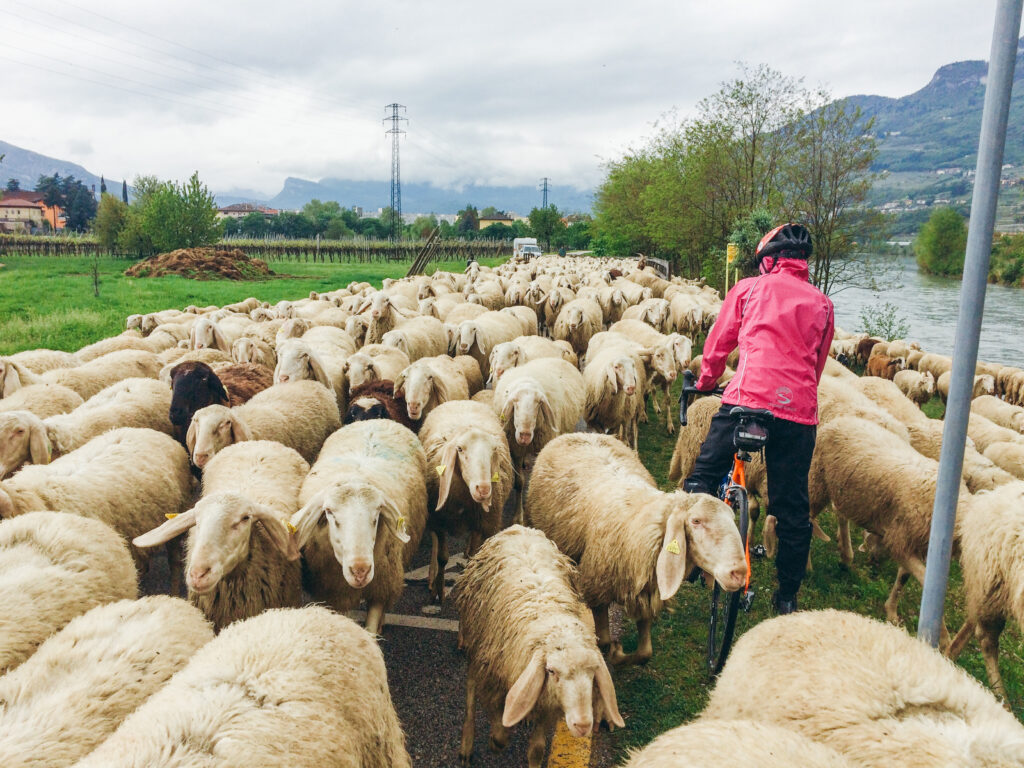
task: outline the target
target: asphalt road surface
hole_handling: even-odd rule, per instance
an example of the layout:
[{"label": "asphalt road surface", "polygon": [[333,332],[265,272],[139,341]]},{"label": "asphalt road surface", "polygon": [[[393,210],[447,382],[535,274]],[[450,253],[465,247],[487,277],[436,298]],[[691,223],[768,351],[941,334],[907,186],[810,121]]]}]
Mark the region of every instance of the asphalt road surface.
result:
[{"label": "asphalt road surface", "polygon": [[[452,599],[446,600],[440,610],[429,606],[426,571],[430,550],[430,536],[426,535],[406,576],[406,587],[400,600],[388,615],[380,643],[386,661],[390,691],[406,736],[407,746],[415,768],[448,768],[459,765],[458,752],[465,711],[465,679],[467,663],[464,654],[457,649],[457,613]],[[571,738],[563,728],[549,740],[549,755],[545,764],[551,768],[604,768],[612,765],[607,732],[598,733],[591,740]],[[529,724],[522,723],[515,727],[508,747],[501,753],[491,753],[488,748],[489,725],[483,711],[477,707],[473,766],[480,768],[525,767]],[[143,594],[166,593],[169,587],[166,556],[154,555],[150,570],[141,583]],[[447,574],[449,588],[462,570],[465,539],[449,538],[450,559]],[[613,631],[617,630],[618,616],[613,616]],[[361,621],[361,611],[352,616]],[[506,524],[511,516],[506,509]]]}]

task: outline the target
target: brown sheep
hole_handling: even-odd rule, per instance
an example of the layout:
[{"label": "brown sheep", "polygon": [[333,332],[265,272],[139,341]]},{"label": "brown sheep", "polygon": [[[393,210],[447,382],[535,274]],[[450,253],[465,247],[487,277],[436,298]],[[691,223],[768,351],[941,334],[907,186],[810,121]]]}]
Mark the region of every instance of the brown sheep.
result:
[{"label": "brown sheep", "polygon": [[904,370],[906,366],[906,362],[904,358],[893,358],[883,355],[876,355],[868,360],[865,375],[878,377],[890,380],[894,379],[897,372]]},{"label": "brown sheep", "polygon": [[874,345],[882,342],[882,340],[877,338],[869,337],[858,342],[856,352],[857,357],[863,365],[867,363]]},{"label": "brown sheep", "polygon": [[374,419],[389,419],[401,424],[414,432],[418,431],[421,421],[408,418],[406,402],[403,396],[394,394],[394,383],[389,380],[375,380],[356,387],[350,392],[350,406],[342,423],[346,425],[359,421]]}]

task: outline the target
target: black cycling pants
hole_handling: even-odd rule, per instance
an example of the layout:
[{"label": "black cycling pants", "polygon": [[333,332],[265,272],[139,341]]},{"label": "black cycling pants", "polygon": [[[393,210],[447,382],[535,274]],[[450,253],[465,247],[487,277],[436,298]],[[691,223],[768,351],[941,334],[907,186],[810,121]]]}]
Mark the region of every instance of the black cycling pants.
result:
[{"label": "black cycling pants", "polygon": [[[808,477],[816,436],[816,427],[775,418],[768,428],[769,440],[765,450],[769,512],[777,518],[778,551],[776,560],[780,597],[788,600],[795,596],[805,575],[812,530],[809,517]],[[734,406],[724,405],[712,419],[710,428],[694,467],[684,486],[687,491],[716,494],[723,477],[731,471],[735,451],[733,434],[738,421],[728,413]]]}]

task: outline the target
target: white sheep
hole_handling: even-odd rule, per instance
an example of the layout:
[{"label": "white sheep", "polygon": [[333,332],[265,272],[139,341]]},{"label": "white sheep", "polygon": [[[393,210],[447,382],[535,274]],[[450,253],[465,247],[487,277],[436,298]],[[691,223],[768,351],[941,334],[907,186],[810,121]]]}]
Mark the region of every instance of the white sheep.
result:
[{"label": "white sheep", "polygon": [[[451,400],[466,400],[481,387],[471,388],[466,372],[474,373],[466,363],[476,368],[476,363],[473,358],[465,355],[453,359],[446,354],[418,359],[403,370],[394,378],[394,388],[395,396],[404,396],[409,419],[416,420],[423,418],[436,406]],[[475,378],[479,381],[479,373]]]},{"label": "white sheep", "polygon": [[475,703],[478,695],[490,722],[490,744],[493,751],[507,746],[510,728],[525,718],[532,723],[528,752],[528,766],[538,768],[543,764],[548,731],[561,715],[574,737],[589,737],[602,717],[620,727],[625,726],[617,706],[613,680],[596,644],[592,620],[574,585],[577,576],[570,560],[540,531],[516,525],[490,538],[469,562],[457,586],[460,634],[469,661],[466,689],[466,711],[459,754],[462,766],[470,764],[475,733]]},{"label": "white sheep", "polygon": [[[664,406],[666,413],[666,425],[669,435],[675,432],[675,411],[671,403],[671,387],[679,372],[685,369],[692,359],[692,342],[687,336],[677,333],[662,334],[647,324],[639,320],[623,319],[609,327],[610,332],[619,334],[652,352],[648,366],[650,377],[645,387],[646,392],[653,393],[655,387],[660,387],[663,393]],[[661,413],[662,407],[656,394],[652,394],[653,405],[656,413]]]},{"label": "white sheep", "polygon": [[[424,449],[414,434],[405,427],[387,419],[356,422],[337,431],[326,441],[301,490],[299,500],[303,507],[292,516],[296,542],[303,550],[309,578],[303,586],[314,598],[342,611],[356,607],[361,599],[368,601],[366,628],[378,635],[384,623],[384,614],[398,598],[404,588],[404,571],[418,547],[427,521],[427,470]],[[328,525],[319,525],[324,517]]]},{"label": "white sheep", "polygon": [[43,464],[68,453],[108,430],[120,427],[147,428],[170,434],[172,429],[168,414],[171,401],[171,391],[161,381],[132,378],[113,384],[92,397],[72,412],[42,419],[27,411],[12,411],[0,414],[0,479],[15,471],[24,463]]},{"label": "white sheep", "polygon": [[903,394],[918,406],[922,406],[931,399],[936,389],[935,377],[929,372],[924,373],[908,369],[896,372],[893,380]]},{"label": "white sheep", "polygon": [[515,339],[524,334],[522,325],[517,318],[505,313],[492,311],[481,315],[475,319],[462,321],[458,326],[456,337],[456,352],[461,355],[471,355],[477,362],[485,378],[489,377],[489,357],[492,349],[498,344]]},{"label": "white sheep", "polygon": [[998,425],[1008,429],[1014,430],[1019,433],[1024,433],[1024,407],[1013,405],[1003,401],[992,395],[985,395],[974,398],[971,404],[971,411],[987,418]]},{"label": "white sheep", "polygon": [[[995,378],[989,374],[974,375],[972,390],[972,399],[986,395],[993,396],[996,389]],[[941,400],[945,403],[948,399],[952,375],[951,371],[945,371],[938,379],[936,383],[936,388]]]},{"label": "white sheep", "polygon": [[760,622],[739,638],[713,691],[701,719],[744,719],[785,727],[841,753],[860,767],[885,768],[898,765],[998,768],[1024,765],[1024,727],[967,673],[903,630],[853,613],[827,610],[791,614]]},{"label": "white sheep", "polygon": [[162,364],[154,353],[140,350],[123,350],[108,354],[73,368],[59,369],[52,370],[42,375],[43,381],[68,387],[78,393],[84,399],[88,399],[110,385],[127,378],[158,378]]},{"label": "white sheep", "polygon": [[411,365],[407,355],[399,349],[381,344],[367,344],[345,360],[343,369],[350,391],[358,387],[373,381],[386,380],[394,381],[401,371]]},{"label": "white sheep", "polygon": [[357,311],[361,314],[368,313],[370,320],[366,330],[365,344],[376,344],[380,343],[385,333],[399,326],[411,315],[411,311],[415,305],[411,306],[400,296],[393,296],[381,291],[366,299]]},{"label": "white sheep", "polygon": [[244,336],[235,340],[232,346],[231,357],[235,362],[246,362],[264,365],[269,368],[275,368],[278,360],[274,345],[261,339]]},{"label": "white sheep", "polygon": [[192,654],[214,637],[209,624],[196,609],[176,597],[154,596],[136,600],[124,600],[96,607],[68,623],[64,628],[44,642],[33,656],[15,670],[0,678],[0,762],[7,768],[66,768],[95,749],[139,706],[159,690],[187,663]]},{"label": "white sheep", "polygon": [[500,422],[490,406],[476,402],[463,400],[444,403],[433,410],[424,420],[418,434],[426,454],[427,465],[436,471],[428,473],[428,488],[431,504],[427,525],[432,537],[432,550],[428,578],[432,599],[439,604],[444,598],[444,575],[448,557],[446,536],[470,532],[465,554],[472,556],[483,541],[501,530],[503,509],[513,487],[515,474],[507,440]]},{"label": "white sheep", "polygon": [[228,626],[218,637],[197,651],[185,668],[122,723],[102,745],[77,764],[77,768],[193,768],[197,766],[272,766],[286,762],[290,768],[411,768],[411,763],[389,691],[383,656],[375,640],[350,620],[318,606],[299,609],[276,609]]},{"label": "white sheep", "polygon": [[627,308],[623,313],[621,319],[625,320],[629,319],[643,322],[661,333],[671,332],[674,328],[669,301],[662,298],[649,298],[636,305]]},{"label": "white sheep", "polygon": [[384,334],[381,343],[390,346],[395,347],[405,353],[412,363],[423,357],[429,357],[444,354],[448,351],[448,338],[443,325],[440,321],[432,317],[412,317],[398,328]]},{"label": "white sheep", "polygon": [[704,766],[719,765],[726,761],[732,764],[757,766],[763,768],[851,768],[855,765],[833,750],[793,731],[774,725],[743,720],[698,720],[672,729],[662,734],[641,750],[631,752],[628,760],[620,768],[677,768],[681,765]]},{"label": "white sheep", "polygon": [[532,335],[518,337],[511,341],[501,343],[492,348],[489,360],[490,375],[489,383],[496,383],[507,370],[539,358],[553,358],[566,360],[576,367],[578,362],[577,356],[568,342],[558,342],[541,336]]},{"label": "white sheep", "polygon": [[1001,442],[990,445],[983,453],[984,457],[992,462],[1007,473],[1018,479],[1024,479],[1024,444],[1017,442]]},{"label": "white sheep", "polygon": [[133,540],[138,548],[163,544],[182,533],[189,532],[185,568],[190,601],[202,610],[218,630],[235,620],[247,618],[269,608],[298,607],[301,603],[299,552],[289,532],[290,517],[298,508],[298,494],[310,466],[297,452],[276,442],[253,440],[232,445],[219,452],[204,468],[202,496],[194,507]]},{"label": "white sheep", "polygon": [[46,382],[41,375],[36,373],[24,364],[10,357],[0,357],[0,398],[7,398],[13,395],[21,389],[28,386],[42,384]]},{"label": "white sheep", "polygon": [[72,411],[84,402],[83,398],[71,389],[56,384],[42,383],[22,387],[9,396],[0,398],[0,412],[15,411],[23,410],[31,412],[40,418],[44,418]]},{"label": "white sheep", "polygon": [[348,387],[344,371],[345,362],[347,355],[338,348],[331,350],[313,347],[304,340],[291,338],[284,341],[277,348],[278,360],[274,370],[274,383],[278,385],[309,380],[319,383],[335,395],[336,403],[340,412],[347,410],[347,397]]},{"label": "white sheep", "polygon": [[191,327],[188,345],[189,349],[214,348],[226,353],[230,353],[232,344],[252,323],[251,319],[246,316],[238,315],[230,315],[217,320],[209,316],[200,317]]},{"label": "white sheep", "polygon": [[[149,429],[117,428],[94,438],[79,448],[47,464],[28,465],[11,478],[0,482],[0,519],[6,519],[32,511],[51,510],[94,518],[105,523],[129,540],[156,526],[169,514],[176,514],[187,508],[192,495],[193,481],[184,449],[169,435]],[[172,563],[176,563],[177,547],[168,546],[168,555]],[[148,560],[135,549],[134,554],[141,568]],[[171,570],[172,591],[178,585],[176,574]]]},{"label": "white sheep", "polygon": [[603,332],[594,336],[588,349],[583,375],[586,391],[585,419],[590,427],[596,430],[615,434],[629,446],[635,448],[637,444],[639,416],[642,408],[648,376],[646,364],[650,361],[651,351],[620,335]]},{"label": "white sheep", "polygon": [[560,436],[547,445],[536,460],[527,491],[526,512],[528,522],[546,533],[561,551],[578,563],[580,593],[594,612],[600,646],[611,646],[607,606],[618,602],[637,623],[639,638],[637,651],[627,656],[616,642],[609,657],[613,664],[644,662],[652,656],[651,627],[663,603],[674,595],[685,577],[696,565],[711,574],[727,591],[743,587],[748,571],[733,513],[726,504],[706,494],[661,493],[636,453],[609,435],[573,434]]},{"label": "white sheep", "polygon": [[70,352],[47,349],[34,349],[20,352],[7,356],[7,359],[20,364],[32,372],[38,374],[59,368],[68,368],[77,366],[80,362],[74,354]]},{"label": "white sheep", "polygon": [[583,355],[586,351],[591,338],[603,329],[603,314],[599,302],[589,299],[577,298],[563,306],[556,319],[552,329],[552,338],[569,342],[577,356]]},{"label": "white sheep", "polygon": [[118,533],[100,521],[63,513],[41,511],[28,513],[0,524],[0,625],[0,675],[12,669],[30,657],[44,640],[77,616],[100,604],[136,597],[137,585],[135,568],[126,543]]},{"label": "white sheep", "polygon": [[75,354],[78,360],[83,363],[91,361],[113,352],[132,349],[158,353],[177,345],[180,340],[178,332],[167,333],[158,329],[145,338],[132,332],[126,332],[120,335],[103,339],[80,349]]},{"label": "white sheep", "polygon": [[228,445],[246,440],[273,440],[296,450],[307,461],[313,461],[327,437],[341,426],[341,421],[335,395],[318,382],[305,380],[274,385],[260,392],[244,404],[231,408],[219,405],[210,405],[198,410],[193,416],[186,435],[186,444],[193,463],[201,469],[220,450]]}]

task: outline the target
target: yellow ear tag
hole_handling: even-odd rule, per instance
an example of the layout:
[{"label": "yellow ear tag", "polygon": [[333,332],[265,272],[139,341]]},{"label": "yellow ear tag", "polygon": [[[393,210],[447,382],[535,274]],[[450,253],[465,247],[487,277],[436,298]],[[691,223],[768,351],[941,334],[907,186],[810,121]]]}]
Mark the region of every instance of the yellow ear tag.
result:
[{"label": "yellow ear tag", "polygon": [[178,513],[167,513],[166,515],[165,513],[165,518],[169,520],[176,518],[178,515]]},{"label": "yellow ear tag", "polygon": [[404,534],[406,533],[406,518],[403,516],[399,516],[397,522],[397,529],[399,533]]},{"label": "yellow ear tag", "polygon": [[286,528],[290,534],[296,533],[297,529],[290,521],[285,521]]},{"label": "yellow ear tag", "polygon": [[444,476],[446,469],[446,465],[442,464],[435,467],[436,471],[439,477]]},{"label": "yellow ear tag", "polygon": [[672,539],[668,544],[665,549],[670,553],[675,555],[679,555],[681,551],[680,545],[677,539]]},{"label": "yellow ear tag", "polygon": [[500,481],[499,473],[495,472],[492,477],[491,480],[492,483],[496,483]]}]

